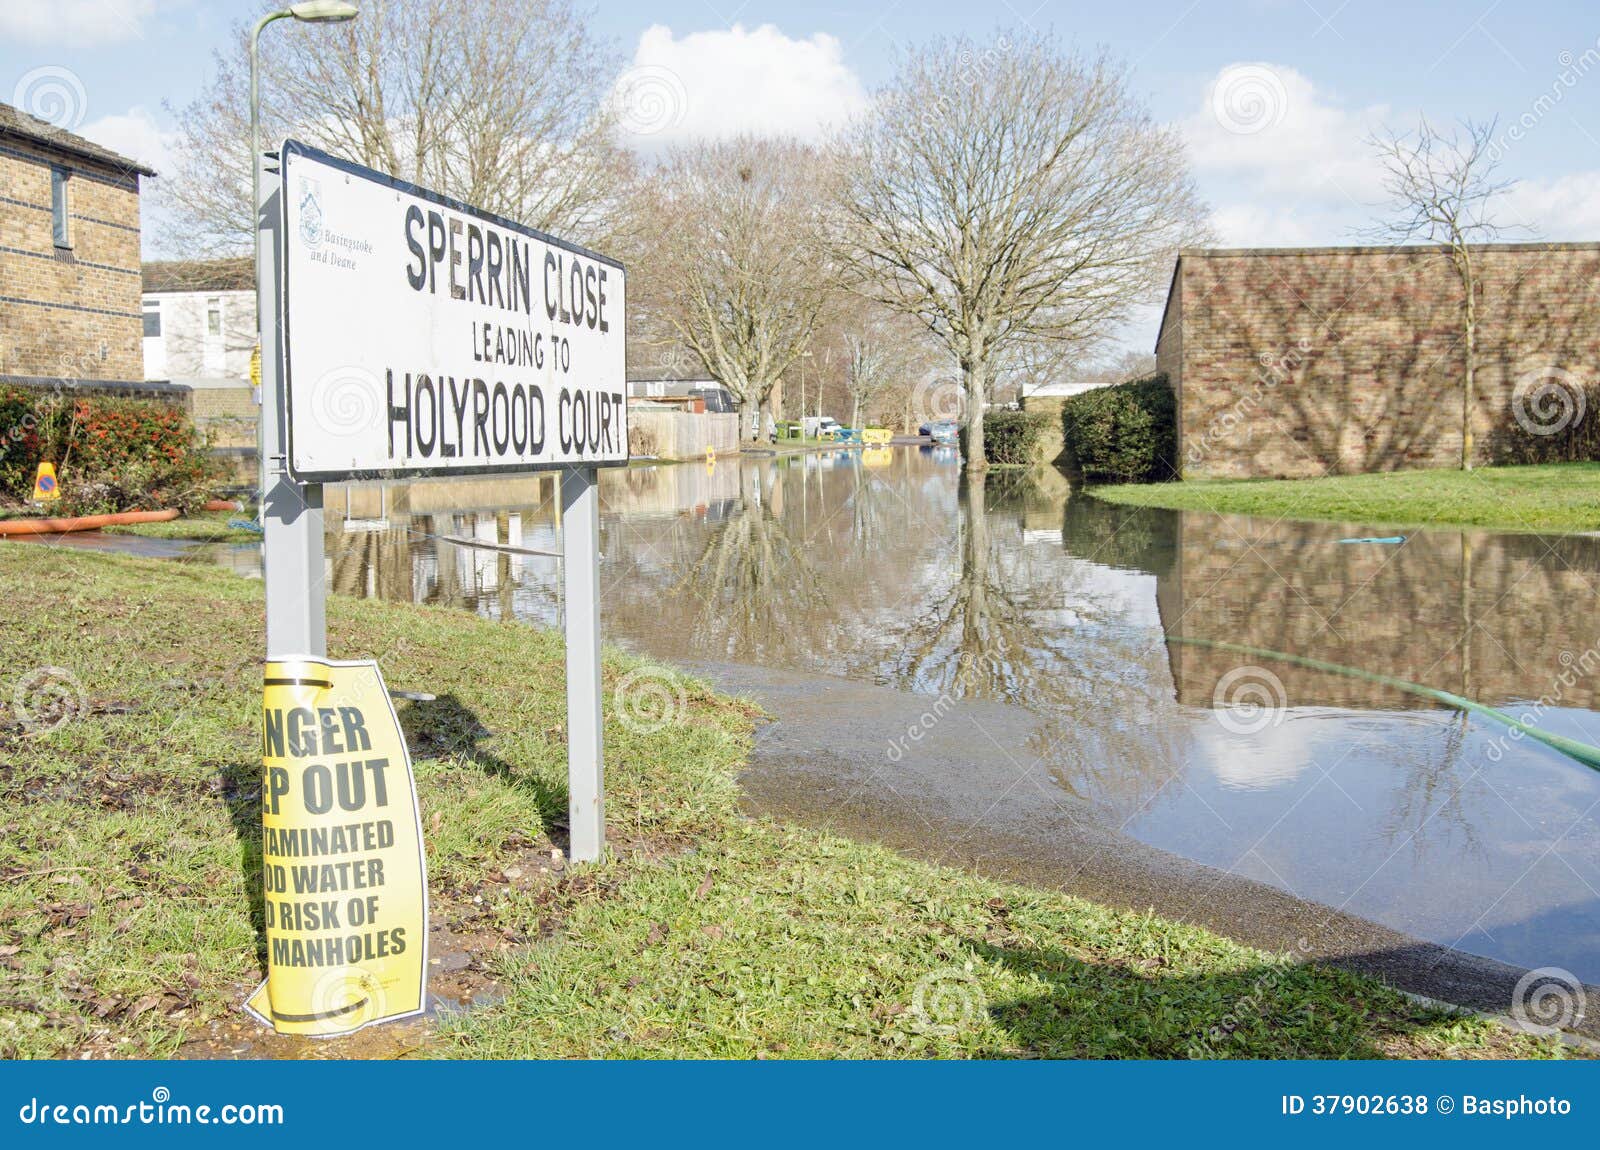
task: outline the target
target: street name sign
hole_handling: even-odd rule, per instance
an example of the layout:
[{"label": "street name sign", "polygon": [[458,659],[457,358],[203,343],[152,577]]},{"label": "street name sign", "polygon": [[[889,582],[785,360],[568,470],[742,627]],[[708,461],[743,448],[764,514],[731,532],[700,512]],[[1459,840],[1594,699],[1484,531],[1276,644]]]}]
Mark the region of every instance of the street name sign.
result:
[{"label": "street name sign", "polygon": [[625,368],[625,273],[618,262],[505,219],[289,140],[281,150],[283,192],[282,295],[288,471],[300,483],[509,472],[625,464],[628,458]]}]

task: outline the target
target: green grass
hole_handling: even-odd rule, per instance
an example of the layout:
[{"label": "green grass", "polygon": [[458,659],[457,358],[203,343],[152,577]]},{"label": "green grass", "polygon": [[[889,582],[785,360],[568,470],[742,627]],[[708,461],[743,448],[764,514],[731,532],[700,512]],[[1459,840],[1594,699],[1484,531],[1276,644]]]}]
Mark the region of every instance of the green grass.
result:
[{"label": "green grass", "polygon": [[[1419,1006],[1369,979],[1268,955],[1192,927],[909,860],[879,848],[739,814],[735,776],[748,746],[753,710],[660,668],[684,701],[677,720],[657,730],[607,723],[608,817],[614,857],[523,884],[506,881],[507,861],[544,849],[565,813],[564,691],[559,640],[545,632],[434,609],[336,598],[328,604],[333,656],[377,655],[392,687],[431,690],[439,699],[400,708],[416,758],[436,917],[469,916],[487,940],[477,960],[501,981],[504,998],[443,1022],[415,1053],[439,1056],[1560,1056],[1557,1045]],[[240,1024],[239,997],[262,974],[249,894],[258,879],[259,584],[210,568],[0,544],[0,577],[9,591],[0,613],[0,695],[9,703],[21,680],[54,666],[81,688],[82,712],[51,732],[29,731],[11,709],[0,715],[0,1056],[167,1055],[209,1028]],[[608,713],[617,678],[640,661],[611,652],[606,663]]]},{"label": "green grass", "polygon": [[228,511],[224,512],[199,512],[164,521],[121,525],[104,528],[105,533],[135,535],[153,538],[210,542],[260,542],[260,533],[228,526],[230,520],[247,520],[253,518],[250,511]]},{"label": "green grass", "polygon": [[1408,471],[1295,480],[1207,480],[1160,484],[1124,484],[1091,488],[1093,496],[1113,502],[1132,505],[1285,518],[1312,519],[1394,526],[1452,525],[1490,527],[1512,531],[1600,531],[1600,463],[1569,463],[1529,466],[1480,468],[1470,472],[1451,470]]}]

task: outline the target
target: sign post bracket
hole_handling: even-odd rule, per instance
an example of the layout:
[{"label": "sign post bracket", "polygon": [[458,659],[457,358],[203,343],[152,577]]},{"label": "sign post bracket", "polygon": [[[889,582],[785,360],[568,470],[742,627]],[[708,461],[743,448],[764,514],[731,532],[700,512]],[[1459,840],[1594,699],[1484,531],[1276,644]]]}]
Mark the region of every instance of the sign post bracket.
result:
[{"label": "sign post bracket", "polygon": [[605,852],[599,589],[599,490],[597,469],[591,466],[564,467],[560,473],[561,540],[565,629],[569,795],[570,858],[577,862],[598,861]]},{"label": "sign post bracket", "polygon": [[263,168],[259,186],[256,257],[261,380],[260,443],[263,482],[261,515],[263,530],[262,562],[266,605],[266,649],[269,660],[301,655],[320,659],[326,656],[323,515],[323,485],[297,483],[287,471],[287,406],[281,367],[282,307],[280,264],[283,184],[281,156],[277,168],[267,167],[265,155],[254,159]]}]

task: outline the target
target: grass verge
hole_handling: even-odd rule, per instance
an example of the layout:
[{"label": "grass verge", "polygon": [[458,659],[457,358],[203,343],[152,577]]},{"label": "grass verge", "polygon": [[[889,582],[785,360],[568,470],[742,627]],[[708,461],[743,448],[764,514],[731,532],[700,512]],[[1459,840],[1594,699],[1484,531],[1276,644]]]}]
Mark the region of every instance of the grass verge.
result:
[{"label": "grass verge", "polygon": [[[405,1052],[442,1056],[1311,1056],[1560,1056],[1556,1044],[1419,1006],[1367,978],[1274,957],[1195,928],[928,865],[831,835],[739,816],[734,775],[747,747],[752,709],[660,667],[651,671],[682,704],[660,729],[608,723],[608,818],[616,855],[599,867],[529,866],[560,839],[565,803],[561,651],[554,635],[434,609],[338,598],[329,601],[330,649],[336,657],[378,655],[392,687],[427,688],[438,700],[400,708],[417,763],[437,930],[474,940],[466,961],[495,986],[495,1001],[430,1026]],[[0,1056],[171,1055],[219,1029],[241,1033],[240,996],[262,973],[246,890],[258,880],[259,582],[182,564],[0,545],[0,647],[7,704],[19,690],[35,711],[0,714]],[[42,730],[48,682],[60,685],[74,717]],[[606,661],[608,711],[617,677],[641,664],[613,652]],[[323,1057],[367,1048],[317,1045]]]},{"label": "grass verge", "polygon": [[1293,480],[1209,480],[1159,484],[1123,484],[1091,488],[1093,496],[1121,504],[1263,516],[1402,526],[1448,525],[1489,527],[1508,531],[1600,531],[1600,463],[1570,463],[1529,466],[1480,468],[1471,472],[1448,470],[1409,471]]}]

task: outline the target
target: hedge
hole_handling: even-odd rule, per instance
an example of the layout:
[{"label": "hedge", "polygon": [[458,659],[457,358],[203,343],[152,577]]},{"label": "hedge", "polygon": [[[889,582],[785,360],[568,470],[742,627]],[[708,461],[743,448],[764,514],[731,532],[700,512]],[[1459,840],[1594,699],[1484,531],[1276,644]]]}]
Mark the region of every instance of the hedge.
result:
[{"label": "hedge", "polygon": [[1506,401],[1486,444],[1491,460],[1497,464],[1536,464],[1562,462],[1600,461],[1600,384],[1553,377],[1541,387],[1530,388]]},{"label": "hedge", "polygon": [[[1041,442],[1049,427],[1050,416],[1042,413],[1000,409],[985,413],[983,420],[985,454],[988,464],[1003,466],[1031,466],[1038,462]],[[963,423],[959,433],[961,453],[965,459],[968,452],[967,439],[968,427]]]},{"label": "hedge", "polygon": [[1140,380],[1092,390],[1067,398],[1062,409],[1064,445],[1074,467],[1089,481],[1150,482],[1176,479],[1176,408],[1173,392],[1164,374]]},{"label": "hedge", "polygon": [[162,401],[0,385],[0,503],[18,511],[30,499],[38,463],[54,462],[62,496],[51,512],[78,514],[171,507],[190,510],[208,498],[220,468],[185,411]]}]

